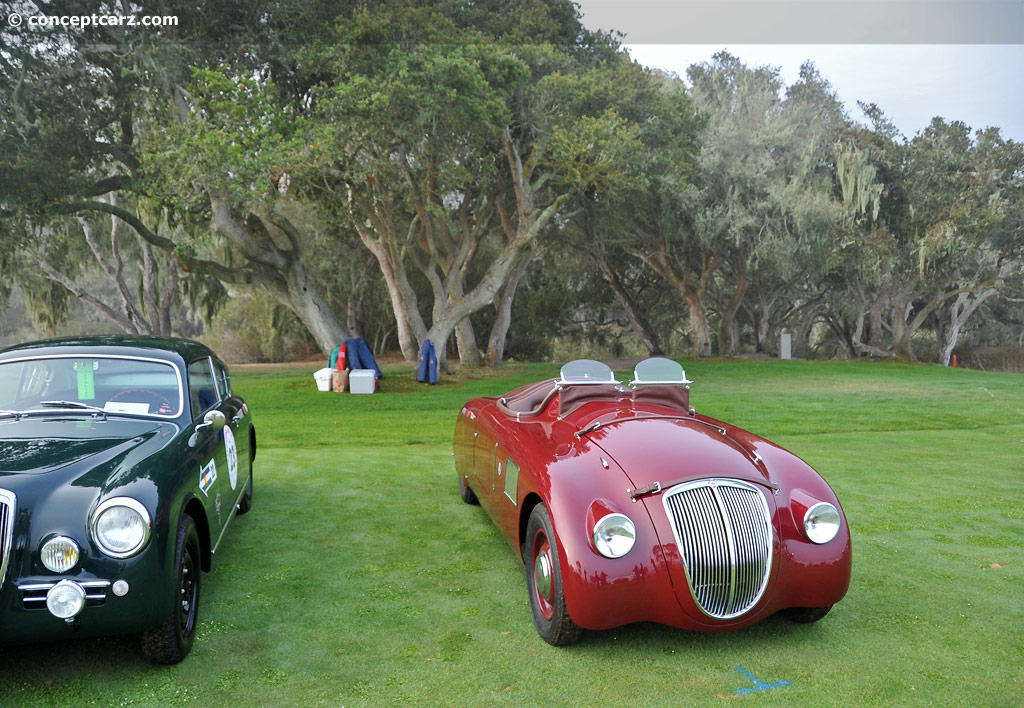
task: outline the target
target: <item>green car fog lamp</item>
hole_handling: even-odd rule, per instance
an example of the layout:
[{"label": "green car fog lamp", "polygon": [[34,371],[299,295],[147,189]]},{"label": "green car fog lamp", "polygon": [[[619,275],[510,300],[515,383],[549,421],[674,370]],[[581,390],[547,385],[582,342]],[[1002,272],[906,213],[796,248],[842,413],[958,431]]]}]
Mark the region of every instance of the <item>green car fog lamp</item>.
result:
[{"label": "green car fog lamp", "polygon": [[56,536],[47,540],[43,545],[40,552],[41,561],[44,567],[54,573],[63,573],[67,572],[76,566],[80,557],[80,548],[74,540],[64,536]]},{"label": "green car fog lamp", "polygon": [[46,601],[47,608],[53,616],[70,621],[80,613],[85,606],[86,600],[86,591],[81,585],[69,580],[62,580],[56,584],[47,592]]}]

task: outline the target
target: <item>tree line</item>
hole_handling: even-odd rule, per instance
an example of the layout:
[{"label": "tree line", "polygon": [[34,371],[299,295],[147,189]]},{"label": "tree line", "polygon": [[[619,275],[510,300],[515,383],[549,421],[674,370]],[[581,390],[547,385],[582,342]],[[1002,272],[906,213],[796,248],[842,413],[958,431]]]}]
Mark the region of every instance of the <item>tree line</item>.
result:
[{"label": "tree line", "polygon": [[[626,337],[651,353],[685,349],[697,356],[772,353],[780,331],[792,332],[796,355],[950,357],[965,330],[1000,343],[1019,337],[1024,243],[1024,150],[993,127],[980,130],[939,118],[907,140],[875,104],[861,104],[862,117],[851,118],[825,78],[809,62],[788,87],[774,67],[750,67],[725,51],[689,68],[685,79],[637,65],[612,34],[588,31],[569,0],[348,2],[336,0],[225,1],[195,5],[160,2],[160,15],[178,14],[177,27],[2,27],[0,34],[0,303],[18,286],[41,328],[56,331],[74,300],[86,303],[118,329],[136,333],[192,334],[236,293],[264,291],[278,314],[270,322],[297,321],[323,352],[357,334],[414,360],[424,339],[434,341],[443,367],[451,351],[466,365],[496,364],[508,354],[540,356],[553,337]],[[127,14],[154,3],[57,0],[29,3],[49,14]]]}]

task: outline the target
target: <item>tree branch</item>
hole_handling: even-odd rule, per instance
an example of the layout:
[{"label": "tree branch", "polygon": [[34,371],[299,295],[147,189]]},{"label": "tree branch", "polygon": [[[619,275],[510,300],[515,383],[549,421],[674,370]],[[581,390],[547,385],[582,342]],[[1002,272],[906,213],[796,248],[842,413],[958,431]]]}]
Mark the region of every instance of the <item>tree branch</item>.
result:
[{"label": "tree branch", "polygon": [[46,278],[60,285],[84,302],[94,307],[102,315],[120,327],[126,332],[141,333],[127,317],[121,315],[91,294],[80,288],[73,282],[51,267],[42,257],[37,255],[36,259],[43,274]]},{"label": "tree branch", "polygon": [[217,262],[194,257],[183,256],[176,254],[177,244],[172,240],[157,234],[136,216],[123,208],[100,201],[79,201],[62,204],[63,208],[70,213],[81,211],[96,211],[114,215],[132,227],[145,241],[166,252],[178,256],[182,272],[197,272],[207,274],[226,283],[239,284],[251,284],[262,280],[275,281],[270,285],[277,285],[281,275],[272,267],[265,267],[259,264],[255,267],[247,268],[229,268]]}]

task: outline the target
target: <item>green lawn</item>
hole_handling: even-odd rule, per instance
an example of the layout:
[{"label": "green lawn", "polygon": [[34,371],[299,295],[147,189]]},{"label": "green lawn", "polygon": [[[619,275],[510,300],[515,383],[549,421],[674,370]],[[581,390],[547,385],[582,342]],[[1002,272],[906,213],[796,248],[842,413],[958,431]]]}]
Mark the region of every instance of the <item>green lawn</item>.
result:
[{"label": "green lawn", "polygon": [[694,405],[701,411],[747,427],[784,445],[819,469],[838,492],[854,532],[854,575],[849,595],[823,621],[806,627],[774,618],[737,633],[703,635],[650,624],[585,635],[578,645],[558,650],[542,642],[533,629],[521,565],[480,509],[459,501],[451,458],[451,431],[461,403],[475,395],[494,395],[557,372],[555,366],[510,364],[495,372],[468,372],[429,389],[411,381],[411,368],[388,369],[382,393],[371,397],[318,393],[309,370],[237,371],[234,380],[254,411],[260,441],[253,512],[237,519],[203,586],[200,635],[191,656],[180,666],[156,669],[143,662],[130,638],[4,649],[0,670],[0,706],[57,706],[704,706],[725,703],[760,706],[1022,706],[1024,698],[1024,377],[896,363],[686,361]]}]

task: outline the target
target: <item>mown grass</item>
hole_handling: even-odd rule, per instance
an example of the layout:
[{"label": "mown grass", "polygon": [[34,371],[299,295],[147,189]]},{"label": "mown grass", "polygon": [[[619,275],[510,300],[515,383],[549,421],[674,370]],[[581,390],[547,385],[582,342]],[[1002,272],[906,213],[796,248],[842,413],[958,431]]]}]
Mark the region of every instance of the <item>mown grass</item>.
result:
[{"label": "mown grass", "polygon": [[[454,416],[468,397],[499,394],[557,371],[546,364],[512,364],[493,372],[465,372],[432,389],[414,383],[408,368],[388,369],[382,393],[371,397],[317,393],[309,370],[236,371],[235,383],[254,409],[260,439],[254,512],[237,519],[205,582],[199,639],[191,657],[177,667],[153,668],[141,661],[130,638],[4,649],[0,670],[0,706],[563,706],[702,706],[729,703],[763,706],[1018,706],[1024,704],[1024,377],[891,363],[685,361],[693,386],[691,401],[703,412],[748,427],[790,448],[817,467],[837,490],[853,529],[855,561],[851,593],[821,622],[805,627],[774,618],[737,633],[704,635],[648,624],[586,635],[577,646],[557,650],[539,640],[532,625],[520,564],[480,509],[458,499],[450,453]],[[775,688],[759,691],[743,670]]]}]

